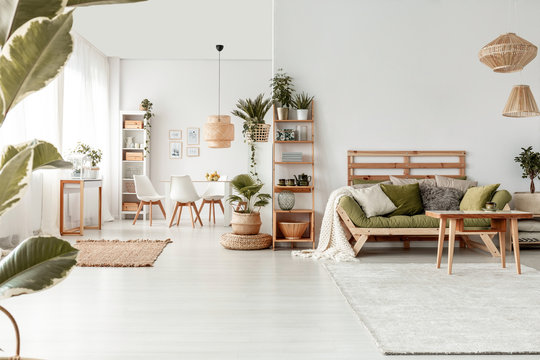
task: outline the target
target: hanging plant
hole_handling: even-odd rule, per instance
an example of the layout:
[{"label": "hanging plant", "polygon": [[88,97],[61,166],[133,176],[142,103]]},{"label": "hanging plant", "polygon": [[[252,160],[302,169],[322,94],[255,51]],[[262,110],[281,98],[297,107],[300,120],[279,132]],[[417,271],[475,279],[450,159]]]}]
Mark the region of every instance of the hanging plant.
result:
[{"label": "hanging plant", "polygon": [[237,109],[232,111],[232,114],[244,120],[242,132],[244,136],[244,141],[248,143],[250,151],[250,174],[260,183],[261,181],[258,176],[256,168],[256,144],[257,140],[256,136],[258,128],[265,123],[264,118],[272,105],[270,98],[264,99],[264,94],[259,94],[254,100],[250,99],[239,99],[236,105]]},{"label": "hanging plant", "polygon": [[145,100],[142,100],[140,106],[140,110],[145,111],[144,118],[146,120],[145,123],[144,128],[146,132],[146,141],[144,151],[145,149],[145,158],[149,153],[150,155],[150,150],[151,128],[151,122],[150,120],[154,117],[154,113],[152,111],[153,104],[147,99],[143,99]]}]

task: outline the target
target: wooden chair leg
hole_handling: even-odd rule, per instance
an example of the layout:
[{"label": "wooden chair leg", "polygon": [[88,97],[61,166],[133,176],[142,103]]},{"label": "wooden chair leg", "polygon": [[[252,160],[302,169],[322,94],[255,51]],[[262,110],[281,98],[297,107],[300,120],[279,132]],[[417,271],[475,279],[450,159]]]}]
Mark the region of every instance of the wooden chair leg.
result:
[{"label": "wooden chair leg", "polygon": [[211,205],[212,205],[213,222],[214,224],[216,223],[215,212],[215,203],[217,202],[213,201],[212,201]]},{"label": "wooden chair leg", "polygon": [[192,202],[188,203],[190,211],[191,220],[192,224],[192,227],[195,228],[194,217],[193,219],[192,203],[190,203]]},{"label": "wooden chair leg", "polygon": [[220,206],[223,213],[224,215],[224,208],[223,204],[221,200],[218,200],[217,202]]},{"label": "wooden chair leg", "polygon": [[201,221],[200,215],[198,211],[195,203],[192,203],[196,214],[196,216],[195,223],[197,219],[199,220],[201,227],[203,226],[202,219]]},{"label": "wooden chair leg", "polygon": [[165,219],[166,219],[166,215],[165,210],[162,204],[161,200],[160,200],[156,203],[158,204]]},{"label": "wooden chair leg", "polygon": [[200,212],[198,213],[202,213],[202,210],[205,204],[206,204],[205,200],[203,200],[200,207],[198,211]]},{"label": "wooden chair leg", "polygon": [[152,226],[152,201],[149,202],[149,206],[150,222],[150,226]]},{"label": "wooden chair leg", "polygon": [[143,206],[143,201],[140,201],[140,203],[136,214],[134,220],[132,224],[135,225],[135,224],[137,220],[141,210]]},{"label": "wooden chair leg", "polygon": [[185,204],[178,203],[179,205],[179,210],[178,217],[177,221],[176,226],[179,226],[180,218],[181,220],[181,215],[184,205]]},{"label": "wooden chair leg", "polygon": [[209,206],[209,224],[211,223],[212,217],[212,200],[211,200],[208,202]]},{"label": "wooden chair leg", "polygon": [[169,228],[172,226],[174,220],[179,206],[178,202],[176,202],[173,214],[170,221]]}]

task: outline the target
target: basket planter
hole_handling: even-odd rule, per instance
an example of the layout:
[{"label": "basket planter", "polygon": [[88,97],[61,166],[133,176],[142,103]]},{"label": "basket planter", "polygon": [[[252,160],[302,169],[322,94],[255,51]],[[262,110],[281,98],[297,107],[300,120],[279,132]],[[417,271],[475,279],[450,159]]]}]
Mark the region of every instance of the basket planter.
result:
[{"label": "basket planter", "polygon": [[255,235],[259,233],[260,228],[262,224],[259,212],[247,213],[242,213],[234,211],[233,210],[231,223],[232,229],[234,234],[241,235]]},{"label": "basket planter", "polygon": [[246,135],[246,140],[256,142],[268,142],[268,138],[270,130],[271,125],[269,124],[258,124],[255,128],[253,132],[253,136],[251,132],[246,132],[245,137]]},{"label": "basket planter", "polygon": [[530,212],[534,214],[540,214],[540,193],[521,192],[517,192],[513,194],[514,206],[516,210],[517,210]]}]

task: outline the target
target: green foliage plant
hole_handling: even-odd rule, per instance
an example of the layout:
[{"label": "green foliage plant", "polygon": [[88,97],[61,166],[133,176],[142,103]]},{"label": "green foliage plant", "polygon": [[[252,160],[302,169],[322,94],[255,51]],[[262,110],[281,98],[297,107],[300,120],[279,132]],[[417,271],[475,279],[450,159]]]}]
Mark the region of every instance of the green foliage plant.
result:
[{"label": "green foliage plant", "polygon": [[254,180],[249,174],[239,174],[231,180],[231,184],[238,195],[231,195],[226,199],[230,204],[240,202],[244,202],[247,204],[244,210],[237,211],[243,213],[254,213],[259,212],[261,208],[269,204],[271,198],[270,194],[260,192],[264,184],[259,181]]},{"label": "green foliage plant", "polygon": [[141,101],[140,107],[145,111],[144,117],[145,121],[146,119],[144,127],[146,132],[146,141],[144,151],[145,149],[145,158],[150,152],[150,148],[151,126],[151,119],[156,115],[152,112],[153,108],[153,104],[146,98]]},{"label": "green foliage plant", "polygon": [[279,68],[270,81],[272,90],[272,99],[275,105],[279,107],[289,107],[292,102],[293,91],[294,93],[293,79],[291,76],[284,72],[282,68]]},{"label": "green foliage plant", "polygon": [[294,108],[302,110],[305,109],[309,109],[314,98],[315,97],[311,96],[304,92],[300,93],[302,94],[295,94],[291,104],[295,107]]},{"label": "green foliage plant", "polygon": [[534,152],[532,146],[530,146],[526,148],[521,148],[522,152],[517,156],[514,159],[515,162],[520,163],[519,164],[523,171],[522,178],[530,178],[530,193],[535,193],[535,186],[534,182],[535,178],[540,179],[540,152]]},{"label": "green foliage plant", "polygon": [[78,153],[83,154],[89,157],[90,157],[92,165],[93,168],[97,167],[97,165],[101,162],[102,158],[102,151],[99,149],[94,149],[92,148],[88,145],[84,143],[78,142],[74,150],[73,149],[73,153]]}]

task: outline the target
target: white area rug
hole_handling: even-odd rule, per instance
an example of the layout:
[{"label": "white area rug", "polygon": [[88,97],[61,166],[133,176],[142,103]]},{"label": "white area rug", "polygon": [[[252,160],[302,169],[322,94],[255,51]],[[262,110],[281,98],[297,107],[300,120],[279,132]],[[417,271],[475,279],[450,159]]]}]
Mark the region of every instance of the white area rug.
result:
[{"label": "white area rug", "polygon": [[516,275],[514,264],[508,264],[508,269],[502,269],[498,263],[482,264],[455,263],[452,276],[447,275],[447,268],[436,269],[434,264],[384,264],[337,263],[325,265],[344,296],[375,339],[380,349],[387,355],[396,354],[540,354],[540,271],[522,265],[522,275]]}]

